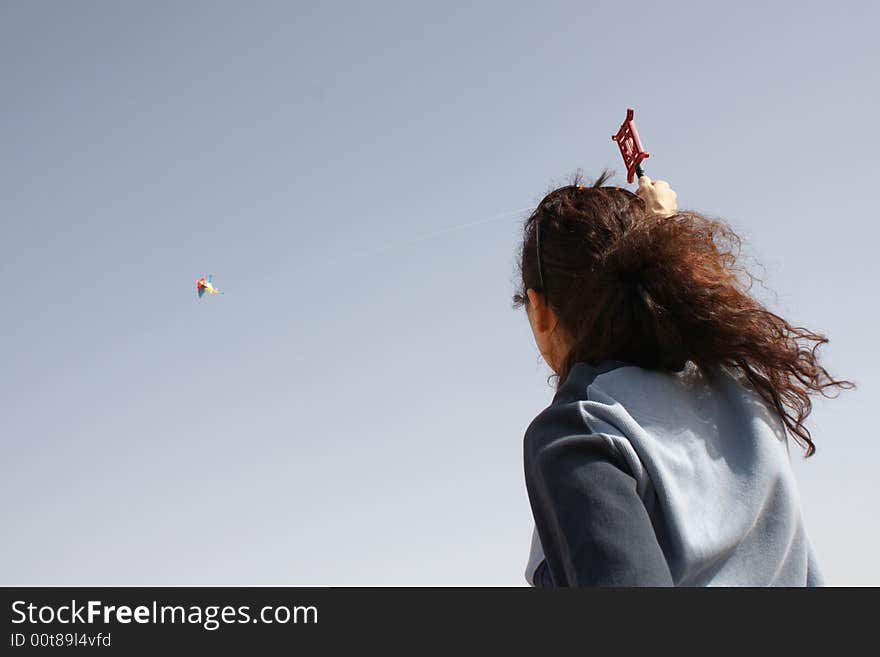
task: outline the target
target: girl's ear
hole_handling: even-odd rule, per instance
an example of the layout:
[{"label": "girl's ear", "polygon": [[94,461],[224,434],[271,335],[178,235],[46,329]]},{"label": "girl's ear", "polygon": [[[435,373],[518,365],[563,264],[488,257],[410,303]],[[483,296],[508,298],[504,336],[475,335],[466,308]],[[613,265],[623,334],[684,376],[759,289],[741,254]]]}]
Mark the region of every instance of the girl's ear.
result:
[{"label": "girl's ear", "polygon": [[526,294],[530,305],[534,308],[539,302],[543,304],[543,294],[538,292],[531,288],[526,290]]},{"label": "girl's ear", "polygon": [[544,294],[530,288],[526,292],[528,299],[530,314],[535,330],[540,333],[548,331],[552,322],[550,314],[552,312],[546,302]]}]

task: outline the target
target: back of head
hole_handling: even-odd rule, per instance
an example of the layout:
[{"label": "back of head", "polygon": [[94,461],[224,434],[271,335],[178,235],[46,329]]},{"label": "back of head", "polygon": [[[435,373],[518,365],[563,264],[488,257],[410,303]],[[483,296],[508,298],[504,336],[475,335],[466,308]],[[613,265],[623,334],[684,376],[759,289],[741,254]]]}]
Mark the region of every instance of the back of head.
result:
[{"label": "back of head", "polygon": [[815,447],[803,422],[811,410],[810,393],[834,387],[852,387],[852,383],[834,380],[818,362],[815,348],[828,341],[824,336],[790,324],[758,303],[749,293],[752,278],[738,263],[740,239],[725,223],[687,210],[665,218],[650,213],[641,197],[620,187],[604,186],[610,174],[607,170],[589,187],[576,182],[550,192],[525,222],[520,260],[521,288],[514,297],[515,305],[526,305],[528,288],[545,294],[572,346],[557,376],[563,381],[574,363],[618,360],[649,369],[679,371],[689,360],[702,368],[719,365],[738,370],[781,417],[792,435],[812,454]]}]

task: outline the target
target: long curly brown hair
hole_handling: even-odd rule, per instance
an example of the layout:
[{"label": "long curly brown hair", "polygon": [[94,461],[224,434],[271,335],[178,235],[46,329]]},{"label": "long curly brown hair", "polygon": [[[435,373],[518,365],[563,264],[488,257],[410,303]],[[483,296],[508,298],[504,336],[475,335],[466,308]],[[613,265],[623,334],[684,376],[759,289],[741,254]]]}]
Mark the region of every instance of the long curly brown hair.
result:
[{"label": "long curly brown hair", "polygon": [[[664,219],[648,212],[642,198],[623,188],[603,185],[613,173],[607,170],[590,186],[582,186],[579,174],[571,184],[549,192],[525,222],[520,258],[521,288],[513,297],[516,308],[528,304],[526,289],[542,292],[558,317],[560,325],[573,339],[573,345],[556,375],[561,384],[574,363],[618,360],[649,369],[680,371],[689,360],[702,369],[722,364],[741,373],[779,417],[809,458],[816,450],[805,421],[812,409],[811,394],[818,392],[830,398],[829,389],[853,388],[852,382],[834,379],[818,361],[817,348],[829,340],[822,334],[791,324],[762,305],[748,293],[755,279],[739,262],[741,240],[726,223],[688,210]],[[540,222],[540,263],[537,253],[535,227]]]}]

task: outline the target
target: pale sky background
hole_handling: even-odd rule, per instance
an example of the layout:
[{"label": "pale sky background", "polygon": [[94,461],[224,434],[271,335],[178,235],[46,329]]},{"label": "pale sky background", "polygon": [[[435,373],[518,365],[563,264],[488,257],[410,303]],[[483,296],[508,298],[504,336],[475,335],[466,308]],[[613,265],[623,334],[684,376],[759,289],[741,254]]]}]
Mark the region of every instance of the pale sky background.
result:
[{"label": "pale sky background", "polygon": [[[608,165],[626,178],[612,135],[633,105],[652,177],[670,180],[682,206],[729,219],[763,267],[773,310],[832,337],[823,357],[831,371],[860,385],[835,401],[818,400],[811,422],[818,453],[806,462],[792,445],[807,526],[829,584],[880,584],[880,530],[876,505],[878,375],[877,198],[878,4],[869,2],[704,3],[476,2],[321,3],[267,2],[56,2],[0,1],[0,220],[2,508],[1,584],[522,585],[532,523],[522,472],[522,432],[553,396],[522,311],[511,309],[519,228],[525,213],[420,240],[414,238],[532,205],[579,167],[591,178]],[[197,300],[194,282],[209,272],[226,295]]]}]

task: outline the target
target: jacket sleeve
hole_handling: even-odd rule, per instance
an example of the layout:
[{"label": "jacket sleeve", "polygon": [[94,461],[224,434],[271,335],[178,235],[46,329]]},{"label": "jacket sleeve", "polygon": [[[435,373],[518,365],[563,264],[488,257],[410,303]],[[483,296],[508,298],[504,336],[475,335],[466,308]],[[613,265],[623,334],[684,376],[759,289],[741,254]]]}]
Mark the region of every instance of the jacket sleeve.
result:
[{"label": "jacket sleeve", "polygon": [[542,560],[536,569],[533,578],[535,587],[542,588],[554,588],[555,586],[547,564],[546,560]]},{"label": "jacket sleeve", "polygon": [[551,407],[530,426],[525,439],[524,460],[526,484],[535,523],[552,581],[557,587],[622,586],[673,586],[672,577],[645,506],[636,491],[636,482],[605,437],[584,432],[584,423],[559,422],[559,410]]}]

